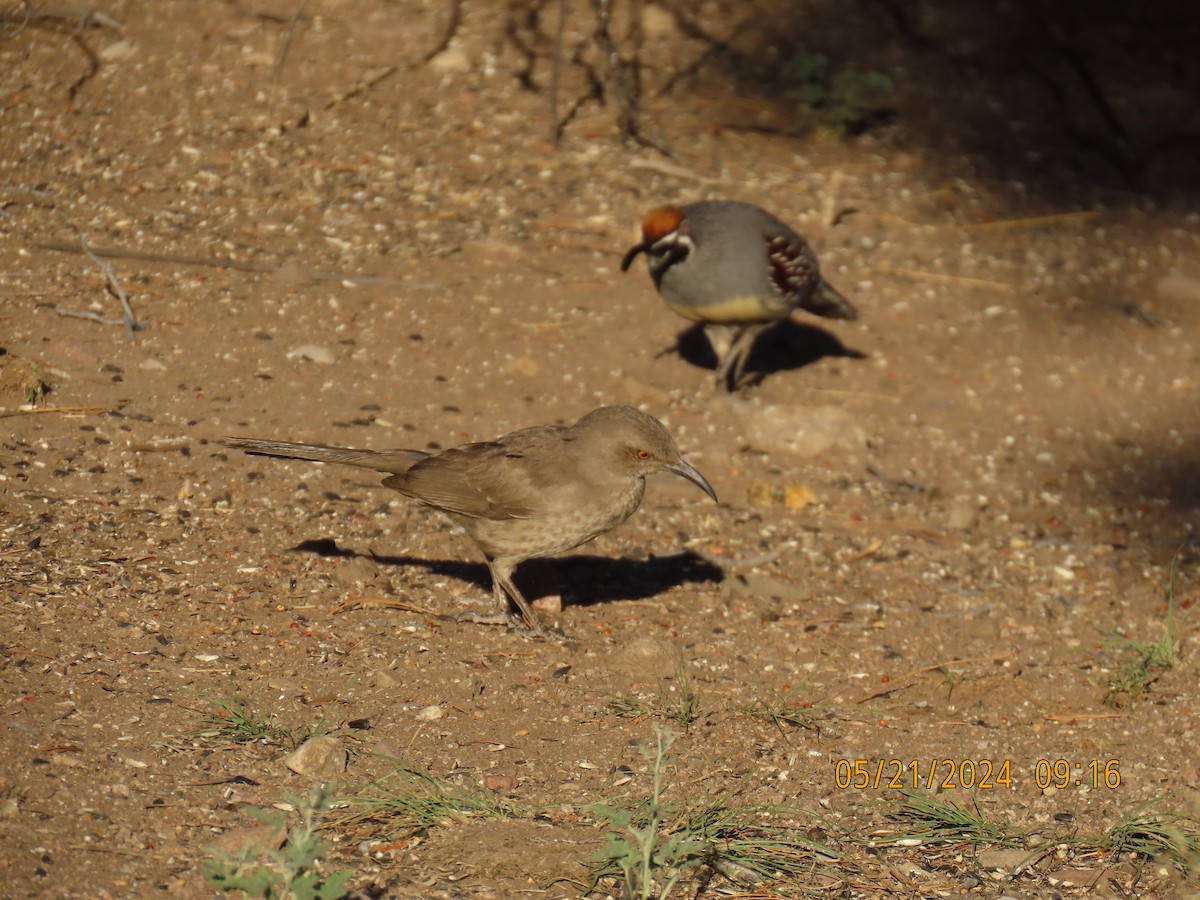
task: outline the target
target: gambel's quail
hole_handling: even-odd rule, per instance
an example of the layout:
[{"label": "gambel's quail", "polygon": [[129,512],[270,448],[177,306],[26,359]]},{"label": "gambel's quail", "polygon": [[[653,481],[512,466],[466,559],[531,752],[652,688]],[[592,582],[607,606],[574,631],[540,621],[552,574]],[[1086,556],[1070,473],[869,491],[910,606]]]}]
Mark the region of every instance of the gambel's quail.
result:
[{"label": "gambel's quail", "polygon": [[510,579],[519,562],[571,550],[618,526],[637,510],[643,498],[646,476],[666,471],[687,478],[716,501],[716,495],[707,480],[681,456],[672,437],[657,419],[628,405],[594,409],[571,426],[545,425],[522,429],[488,442],[472,443],[434,453],[402,449],[375,451],[245,438],[225,438],[224,445],[256,455],[345,464],[387,473],[382,484],[442,512],[463,528],[484,553],[492,578],[498,616],[484,621],[508,621],[509,604],[514,604],[529,631],[544,633],[529,604]]},{"label": "gambel's quail", "polygon": [[668,306],[679,315],[702,324],[718,360],[716,384],[732,391],[741,383],[749,353],[757,336],[798,308],[823,317],[851,320],[857,317],[857,309],[822,278],[814,252],[797,232],[758,206],[735,201],[708,201],[682,206],[662,206],[650,212],[642,223],[642,242],[629,249],[621,264],[625,272],[639,253],[646,253],[650,275]]}]

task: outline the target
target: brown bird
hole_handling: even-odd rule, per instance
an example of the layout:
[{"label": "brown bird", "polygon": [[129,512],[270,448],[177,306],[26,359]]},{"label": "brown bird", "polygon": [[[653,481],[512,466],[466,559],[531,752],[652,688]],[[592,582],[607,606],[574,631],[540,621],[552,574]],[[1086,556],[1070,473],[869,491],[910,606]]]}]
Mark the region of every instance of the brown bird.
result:
[{"label": "brown bird", "polygon": [[682,458],[673,439],[658,419],[626,405],[594,409],[571,426],[547,425],[524,428],[488,442],[471,443],[434,453],[403,449],[375,451],[232,437],[224,438],[224,445],[256,455],[338,463],[390,473],[381,483],[444,513],[464,529],[484,553],[491,575],[498,616],[488,621],[509,621],[510,600],[533,633],[545,633],[528,603],[510,579],[513,571],[522,561],[571,550],[620,525],[637,509],[643,499],[646,476],[667,470],[688,479],[716,501],[716,494],[704,476]]},{"label": "brown bird", "polygon": [[628,250],[620,267],[626,272],[639,254],[646,253],[650,275],[668,306],[679,315],[702,324],[717,357],[716,385],[732,390],[739,386],[753,343],[761,333],[799,308],[821,317],[854,320],[858,311],[821,276],[816,256],[802,236],[774,216],[752,204],[730,201],[707,201],[684,206],[664,206],[651,211],[642,223],[642,241]]}]

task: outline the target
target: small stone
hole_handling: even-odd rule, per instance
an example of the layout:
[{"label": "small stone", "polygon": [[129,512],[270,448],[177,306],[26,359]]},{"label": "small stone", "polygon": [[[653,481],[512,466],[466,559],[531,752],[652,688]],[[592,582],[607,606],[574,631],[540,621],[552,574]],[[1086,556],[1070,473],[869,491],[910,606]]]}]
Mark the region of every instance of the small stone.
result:
[{"label": "small stone", "polygon": [[680,659],[679,652],[669,643],[655,637],[638,637],[608,657],[609,663],[613,670],[636,680],[650,679],[652,681],[675,675]]},{"label": "small stone", "polygon": [[540,374],[541,370],[540,364],[531,356],[526,355],[515,358],[510,364],[509,369],[515,374],[530,377],[534,377]]},{"label": "small stone", "polygon": [[556,593],[537,598],[531,602],[532,606],[540,611],[552,614],[561,613],[563,606],[562,598],[561,594]]},{"label": "small stone", "polygon": [[428,63],[431,70],[441,75],[465,73],[471,71],[473,66],[470,58],[464,50],[458,47],[450,47],[430,59]]},{"label": "small stone", "polygon": [[791,604],[811,600],[813,595],[810,587],[787,583],[764,574],[752,572],[747,574],[726,578],[721,587],[722,595],[729,599],[739,598],[759,600],[770,600],[785,604]]},{"label": "small stone", "polygon": [[133,41],[127,39],[116,42],[101,49],[97,53],[97,57],[104,63],[115,63],[129,60],[137,57],[137,47]]},{"label": "small stone", "polygon": [[764,450],[789,452],[804,457],[815,457],[835,449],[860,450],[865,447],[867,435],[856,416],[847,410],[832,406],[808,407],[769,404],[758,407],[745,404],[738,409],[749,443]]},{"label": "small stone", "polygon": [[424,708],[417,712],[416,717],[419,721],[433,721],[442,719],[445,715],[445,710],[441,707],[437,705],[432,705]]},{"label": "small stone", "polygon": [[1052,885],[1065,887],[1088,888],[1094,885],[1104,874],[1105,869],[1081,869],[1071,868],[1069,869],[1062,869],[1047,875],[1047,879]]},{"label": "small stone", "polygon": [[332,351],[325,346],[311,344],[297,347],[287,353],[287,358],[298,358],[324,365],[329,365],[335,363],[335,357]]},{"label": "small stone", "polygon": [[483,782],[484,787],[488,790],[499,793],[509,793],[515,790],[518,786],[518,779],[513,776],[488,775],[484,777]]},{"label": "small stone", "polygon": [[960,496],[953,500],[947,513],[947,526],[954,530],[967,530],[971,528],[976,519],[978,508],[974,500],[970,497]]},{"label": "small stone", "polygon": [[154,359],[147,359],[139,363],[139,368],[148,371],[164,371],[168,368],[165,364],[158,360]]},{"label": "small stone", "polygon": [[362,557],[355,557],[343,561],[332,570],[332,576],[335,581],[345,586],[364,586],[380,579],[379,566],[372,560]]},{"label": "small stone", "polygon": [[747,500],[751,506],[762,508],[782,506],[787,509],[797,511],[819,502],[817,495],[805,485],[799,484],[780,485],[762,480],[756,480],[747,487]]},{"label": "small stone", "polygon": [[755,480],[748,486],[746,497],[748,503],[752,506],[758,508],[768,508],[781,504],[783,500],[782,490],[777,485],[761,480]]},{"label": "small stone", "polygon": [[229,854],[240,854],[252,849],[260,852],[265,850],[274,851],[282,845],[286,837],[286,822],[281,818],[279,822],[248,827],[231,829],[220,835],[212,844],[216,849]]},{"label": "small stone", "polygon": [[1179,273],[1174,273],[1160,279],[1155,286],[1155,291],[1158,297],[1165,300],[1173,300],[1191,304],[1200,303],[1200,279],[1193,278]]},{"label": "small stone", "polygon": [[373,685],[377,688],[384,690],[390,690],[400,687],[403,682],[401,678],[393,672],[386,670],[379,670],[374,673],[373,680]]},{"label": "small stone", "polygon": [[642,8],[642,30],[645,38],[652,41],[657,40],[663,40],[674,36],[679,30],[677,21],[673,13],[657,3],[651,3]]},{"label": "small stone", "polygon": [[784,507],[789,510],[800,510],[818,502],[817,496],[804,485],[794,484],[784,486]]},{"label": "small stone", "polygon": [[635,405],[648,404],[665,407],[670,403],[670,395],[662,389],[646,383],[632,376],[625,376],[622,380],[622,386],[629,401]]},{"label": "small stone", "polygon": [[1016,849],[981,850],[976,857],[976,861],[982,868],[1007,872],[1011,872],[1023,863],[1030,861],[1032,855],[1028,850]]},{"label": "small stone", "polygon": [[299,775],[321,780],[328,780],[338,777],[345,771],[348,758],[347,752],[338,739],[330,735],[323,735],[308,740],[285,758],[284,763],[289,769]]},{"label": "small stone", "polygon": [[297,682],[281,676],[273,675],[268,677],[267,682],[268,686],[284,695],[299,695],[302,691],[301,685]]}]

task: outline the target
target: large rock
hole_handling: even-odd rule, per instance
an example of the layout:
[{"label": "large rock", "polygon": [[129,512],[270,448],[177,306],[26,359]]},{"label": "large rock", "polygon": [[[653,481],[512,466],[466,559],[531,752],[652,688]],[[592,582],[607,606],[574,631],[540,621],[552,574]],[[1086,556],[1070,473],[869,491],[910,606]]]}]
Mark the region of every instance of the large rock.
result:
[{"label": "large rock", "polygon": [[856,451],[865,449],[867,438],[866,431],[853,413],[835,406],[789,406],[770,404],[758,406],[747,404],[737,410],[748,442],[756,448],[770,452],[785,452],[808,458],[820,456],[834,449]]},{"label": "large rock", "polygon": [[309,739],[285,758],[284,763],[292,771],[299,775],[317,780],[326,781],[339,777],[346,769],[348,756],[347,752],[338,739],[330,735],[324,735]]}]

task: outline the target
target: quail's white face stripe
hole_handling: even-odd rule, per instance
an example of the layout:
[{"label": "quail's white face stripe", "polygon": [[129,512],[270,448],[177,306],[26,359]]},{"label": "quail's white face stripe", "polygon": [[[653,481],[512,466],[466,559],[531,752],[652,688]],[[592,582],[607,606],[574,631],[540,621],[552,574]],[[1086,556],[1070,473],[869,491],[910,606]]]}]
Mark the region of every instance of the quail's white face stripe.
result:
[{"label": "quail's white face stripe", "polygon": [[686,235],[681,235],[679,231],[675,230],[666,234],[654,243],[649,250],[650,253],[660,253],[671,247],[681,247],[685,249],[690,253],[694,248],[695,245],[690,236]]}]

